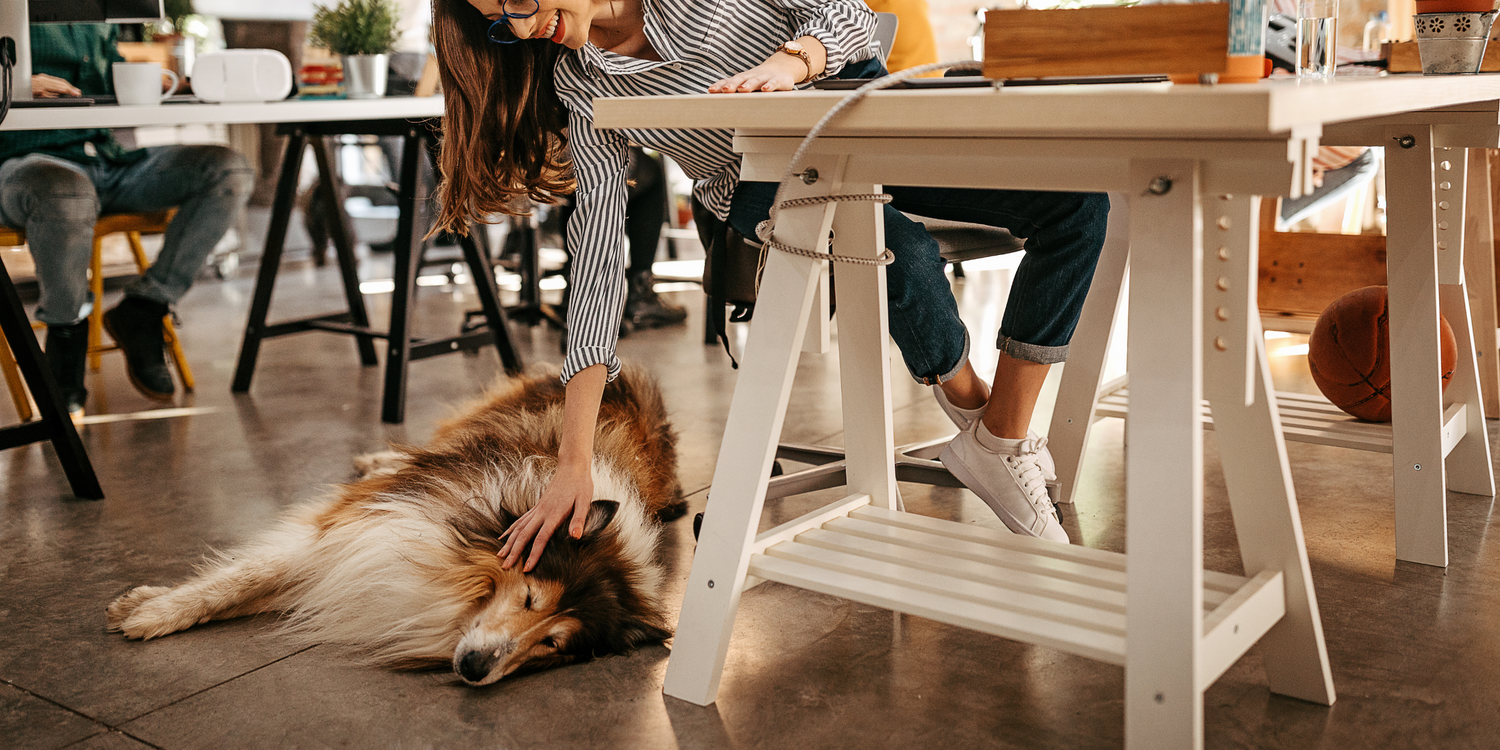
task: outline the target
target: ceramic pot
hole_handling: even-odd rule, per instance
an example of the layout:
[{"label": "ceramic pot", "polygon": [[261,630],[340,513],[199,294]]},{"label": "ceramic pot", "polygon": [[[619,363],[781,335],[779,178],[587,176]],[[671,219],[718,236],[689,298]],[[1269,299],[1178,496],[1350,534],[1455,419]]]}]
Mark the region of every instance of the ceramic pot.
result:
[{"label": "ceramic pot", "polygon": [[1483,13],[1494,9],[1495,0],[1415,0],[1417,14],[1461,12]]}]

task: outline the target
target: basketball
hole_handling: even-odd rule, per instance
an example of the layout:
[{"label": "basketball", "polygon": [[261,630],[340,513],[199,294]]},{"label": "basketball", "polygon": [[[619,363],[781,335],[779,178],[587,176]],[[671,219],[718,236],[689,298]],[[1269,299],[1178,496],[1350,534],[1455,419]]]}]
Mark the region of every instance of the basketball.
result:
[{"label": "basketball", "polygon": [[[1314,380],[1321,392],[1335,405],[1356,418],[1385,423],[1391,421],[1390,386],[1390,363],[1387,286],[1369,286],[1351,292],[1334,301],[1320,316],[1309,339],[1308,363]],[[1456,367],[1457,343],[1448,321],[1440,316],[1440,340],[1442,387],[1445,391]]]}]

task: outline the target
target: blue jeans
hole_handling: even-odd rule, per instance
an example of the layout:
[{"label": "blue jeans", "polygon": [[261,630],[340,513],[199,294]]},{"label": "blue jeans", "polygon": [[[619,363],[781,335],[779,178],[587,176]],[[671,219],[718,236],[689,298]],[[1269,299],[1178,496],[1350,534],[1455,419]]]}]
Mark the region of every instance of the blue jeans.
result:
[{"label": "blue jeans", "polygon": [[254,172],[242,156],[227,147],[212,145],[150,147],[144,159],[133,163],[85,165],[37,153],[0,163],[0,221],[25,230],[35,264],[41,295],[36,318],[51,326],[73,325],[86,317],[91,305],[87,277],[96,219],[102,214],[158,211],[175,207],[179,210],[166,232],[163,249],[150,269],[126,289],[126,294],[172,305],[189,289],[203,263],[246,205],[253,186]]},{"label": "blue jeans", "polygon": [[[894,200],[884,208],[886,244],[895,257],[887,272],[889,329],[913,378],[927,384],[944,382],[956,375],[968,358],[969,336],[958,312],[937,243],[923,225],[902,213],[1000,227],[1027,239],[1000,328],[997,347],[1012,358],[1046,364],[1064,361],[1104,241],[1109,203],[1105,194],[904,187],[884,186]],[[776,183],[742,182],[736,189],[728,221],[743,235],[754,239],[756,225],[767,218],[777,187]]]},{"label": "blue jeans", "polygon": [[[1109,204],[1106,194],[883,186],[894,200],[884,207],[885,240],[895,259],[887,269],[888,327],[914,380],[930,385],[954,378],[969,358],[969,336],[958,312],[937,243],[922,225],[904,214],[1004,228],[1018,238],[1026,238],[1025,255],[1017,270],[998,336],[997,348],[1012,358],[1044,364],[1064,362],[1104,242]],[[756,225],[768,218],[778,184],[774,183],[742,182],[737,186],[728,220],[739,233],[754,240]],[[847,65],[837,76],[843,78],[874,78],[887,74],[882,64],[873,59]]]}]

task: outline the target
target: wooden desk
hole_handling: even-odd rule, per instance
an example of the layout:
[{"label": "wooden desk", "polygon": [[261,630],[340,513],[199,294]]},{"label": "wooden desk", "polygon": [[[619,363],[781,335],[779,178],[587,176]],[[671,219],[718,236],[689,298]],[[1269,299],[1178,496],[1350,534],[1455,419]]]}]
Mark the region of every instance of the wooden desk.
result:
[{"label": "wooden desk", "polygon": [[[1445,562],[1443,454],[1465,491],[1494,493],[1478,399],[1444,408],[1437,377],[1438,257],[1435,252],[1434,148],[1454,145],[1460,128],[1479,146],[1500,143],[1500,77],[1282,82],[1213,87],[1155,85],[879,92],[847,113],[810,151],[819,181],[793,184],[787,197],[868,192],[883,184],[1111,191],[1127,196],[1129,211],[1118,211],[1084,319],[1109,321],[1115,310],[1101,289],[1121,273],[1128,238],[1133,298],[1128,354],[1133,412],[1128,424],[1126,556],[998,534],[902,513],[894,473],[883,268],[856,266],[838,269],[839,337],[850,497],[757,536],[764,493],[822,261],[770,252],[737,384],[664,687],[666,694],[704,705],[715,699],[740,592],[762,580],[776,580],[1126,666],[1126,744],[1132,748],[1202,747],[1202,692],[1253,643],[1261,642],[1271,690],[1329,706],[1334,692],[1259,324],[1254,281],[1259,196],[1310,190],[1311,158],[1327,124],[1361,117],[1410,142],[1391,168],[1413,184],[1392,198],[1390,256],[1406,283],[1391,287],[1395,345],[1422,365],[1397,376],[1395,463],[1427,465],[1419,483],[1397,478],[1398,549]],[[828,91],[737,96],[654,97],[595,101],[600,127],[735,128],[746,180],[778,180],[801,137],[842,95]],[[1202,410],[1205,395],[1216,420],[1246,578],[1223,576],[1202,570]],[[873,256],[883,240],[879,209],[849,204],[804,207],[781,212],[776,234],[789,244],[825,248],[830,226],[840,239],[839,253]],[[1092,406],[1099,378],[1085,366],[1066,369],[1062,393]],[[1477,380],[1471,356],[1455,394],[1466,398]],[[1455,112],[1373,120],[1410,111],[1456,106]],[[1464,351],[1469,330],[1456,324]]]},{"label": "wooden desk", "polygon": [[[417,220],[425,200],[416,167],[429,135],[420,121],[442,117],[442,97],[394,97],[368,100],[304,100],[241,104],[168,104],[139,107],[116,106],[13,108],[0,130],[139,127],[153,125],[279,123],[290,141],[282,162],[272,215],[232,390],[245,393],[250,387],[262,340],[314,330],[355,336],[360,360],[366,367],[378,364],[374,339],[385,339],[387,355],[382,420],[393,423],[403,422],[409,361],[494,343],[508,372],[519,372],[523,366],[509,335],[504,309],[499,305],[492,267],[471,236],[461,242],[489,328],[440,339],[411,339],[411,301],[414,296],[420,241]],[[359,287],[351,238],[344,232],[343,208],[332,188],[333,167],[324,136],[350,133],[400,136],[405,139],[403,163],[398,171],[400,212],[395,243],[395,287],[388,331],[372,330]],[[337,251],[348,311],[267,324],[271,297],[294,202],[305,145],[311,146],[323,179],[320,197],[324,209],[339,218],[330,222],[330,234]]]}]

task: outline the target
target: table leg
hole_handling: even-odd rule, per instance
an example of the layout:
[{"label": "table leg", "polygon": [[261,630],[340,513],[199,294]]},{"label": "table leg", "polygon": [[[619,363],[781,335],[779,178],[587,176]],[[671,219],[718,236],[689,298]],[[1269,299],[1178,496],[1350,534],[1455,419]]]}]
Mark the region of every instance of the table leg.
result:
[{"label": "table leg", "polygon": [[1056,502],[1071,504],[1092,424],[1110,343],[1125,295],[1124,286],[1129,254],[1130,210],[1128,202],[1121,194],[1111,194],[1109,225],[1104,245],[1069,353],[1069,360],[1064,367],[1047,439],[1055,462],[1058,479]]},{"label": "table leg", "polygon": [[[1445,460],[1446,481],[1452,491],[1494,497],[1495,488],[1485,420],[1485,409],[1465,268],[1468,239],[1468,201],[1472,199],[1487,204],[1486,199],[1468,193],[1468,149],[1446,148],[1437,153],[1435,196],[1439,199],[1437,245],[1439,308],[1454,332],[1457,352],[1454,373],[1443,397],[1444,404],[1466,404],[1464,436],[1448,450]],[[1476,280],[1477,285],[1487,285],[1493,290],[1493,282]],[[1442,202],[1448,202],[1448,209],[1441,209]],[[1492,366],[1494,357],[1484,361]]]},{"label": "table leg", "polygon": [[[353,238],[350,233],[350,222],[342,204],[342,181],[330,155],[326,135],[308,138],[320,175],[318,196],[326,213],[328,232],[334,246],[352,324],[365,329],[369,328],[369,319],[359,284]],[[374,337],[356,333],[356,341],[361,363],[366,366],[374,366],[377,362]]]},{"label": "table leg", "polygon": [[[903,508],[896,482],[885,267],[842,263],[837,265],[837,305],[839,328],[839,359],[844,425],[848,493],[869,493],[872,505],[899,510]],[[844,206],[835,216],[833,226],[837,243],[834,250],[842,255],[876,258],[885,248],[882,204],[861,203]],[[842,194],[879,193],[879,186],[866,184],[846,184],[835,187]],[[815,334],[810,320],[821,313],[816,303],[810,316],[809,335]]]},{"label": "table leg", "polygon": [[[1260,641],[1271,691],[1328,706],[1335,701],[1333,682],[1273,388],[1255,296],[1256,248],[1260,199],[1253,196],[1236,196],[1211,201],[1215,209],[1206,219],[1206,234],[1217,241],[1205,239],[1204,316],[1208,328],[1204,338],[1204,390],[1210,404],[1245,574],[1251,576],[1264,571],[1282,571],[1285,590],[1285,615]],[[1218,346],[1218,328],[1244,330],[1247,352],[1236,346]],[[1240,355],[1248,355],[1250,366],[1245,368]]]},{"label": "table leg", "polygon": [[422,146],[419,132],[414,128],[404,135],[399,191],[399,218],[394,243],[394,287],[389,328],[382,419],[385,423],[401,423],[404,419],[407,374],[409,369],[411,349],[410,330],[412,306],[416,289],[415,283],[421,256],[421,238],[416,227],[425,192],[418,177],[418,167]]},{"label": "table leg", "polygon": [[1500,414],[1500,359],[1497,355],[1497,318],[1492,191],[1489,165],[1490,149],[1470,148],[1468,152],[1463,250],[1467,297],[1470,308],[1480,386],[1485,414],[1492,418]]},{"label": "table leg", "polygon": [[[1447,566],[1444,459],[1442,443],[1443,406],[1439,375],[1438,294],[1435,227],[1434,158],[1431,126],[1404,126],[1388,130],[1390,146],[1386,148],[1389,209],[1387,248],[1390,350],[1403,355],[1392,358],[1391,375],[1396,556],[1401,560],[1437,566]],[[1446,198],[1436,211],[1461,223],[1463,215],[1452,211],[1452,201]]]},{"label": "table leg", "polygon": [[[768,251],[756,313],[751,324],[713,480],[711,491],[662,689],[666,695],[706,706],[715,700],[764,499],[817,280],[823,261],[775,251]],[[775,233],[778,240],[797,247],[825,249],[835,209],[828,204],[788,209],[780,213]],[[809,186],[797,181],[788,191],[788,198],[827,194],[839,178],[845,158],[822,157],[808,162],[826,177]]]},{"label": "table leg", "polygon": [[1201,210],[1198,163],[1187,160],[1140,160],[1131,165],[1131,297],[1152,302],[1132,306],[1129,318],[1128,368],[1131,378],[1131,415],[1127,422],[1127,574],[1128,612],[1125,681],[1126,748],[1202,748],[1202,689],[1197,680],[1198,648],[1203,626],[1202,593],[1202,545],[1203,493],[1201,405],[1202,375]]},{"label": "table leg", "polygon": [[96,474],[71,418],[61,402],[56,383],[53,379],[8,272],[0,264],[0,329],[15,356],[16,363],[35,400],[40,420],[0,429],[0,450],[43,440],[51,442],[73,493],[77,498],[93,500],[103,499],[104,495]]},{"label": "table leg", "polygon": [[247,392],[250,386],[266,322],[293,206],[307,136],[300,129],[289,133],[278,179],[271,217],[243,341],[231,391],[238,393]]}]

